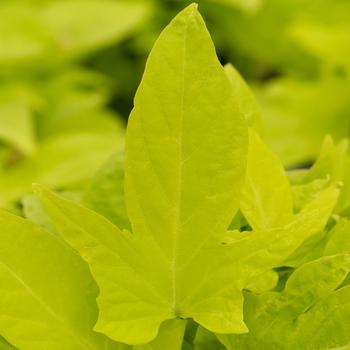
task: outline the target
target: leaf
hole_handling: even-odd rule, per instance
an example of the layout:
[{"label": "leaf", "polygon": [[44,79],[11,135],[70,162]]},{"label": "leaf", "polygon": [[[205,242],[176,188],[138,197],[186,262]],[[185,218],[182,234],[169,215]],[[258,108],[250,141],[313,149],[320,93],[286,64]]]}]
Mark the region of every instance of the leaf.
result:
[{"label": "leaf", "polygon": [[[228,259],[228,250],[219,243],[238,207],[240,187],[244,180],[247,134],[245,121],[232,104],[232,90],[225,73],[217,59],[208,33],[195,5],[191,5],[175,18],[159,38],[150,56],[144,77],[135,99],[135,108],[129,122],[127,136],[126,183],[126,198],[134,235],[123,233],[99,216],[42,190],[37,190],[60,233],[88,260],[101,292],[98,299],[100,314],[96,329],[124,342],[132,344],[144,343],[154,338],[162,321],[177,317],[194,319],[212,329],[224,332],[246,330],[240,313],[236,314],[242,303],[240,287],[233,286],[231,267],[217,275],[218,266],[224,266],[221,259]],[[102,254],[99,258],[93,258],[97,252],[90,244],[95,245]],[[104,270],[106,265],[110,266],[108,276]],[[220,277],[224,284],[213,282]],[[228,286],[222,289],[227,280]]]},{"label": "leaf", "polygon": [[297,213],[308,203],[322,190],[328,185],[330,181],[329,177],[327,177],[323,179],[316,179],[312,181],[305,184],[297,185],[292,186],[292,190],[294,203],[294,208]]},{"label": "leaf", "polygon": [[172,350],[181,350],[183,342],[185,329],[186,325],[186,321],[179,319],[175,319],[173,320],[169,320],[164,322],[161,326],[157,338],[151,342],[147,344],[139,346],[135,346],[131,349],[136,350],[165,350],[163,349]]},{"label": "leaf", "polygon": [[86,206],[103,215],[120,228],[123,229],[130,229],[130,224],[126,212],[124,194],[124,155],[121,151],[120,153],[113,155],[99,170],[91,182],[85,196],[85,201]]},{"label": "leaf", "polygon": [[332,75],[321,79],[308,81],[289,78],[282,78],[273,80],[255,92],[262,109],[265,140],[275,153],[279,156],[285,166],[292,166],[308,164],[317,157],[320,146],[325,135],[331,134],[337,141],[349,136],[349,120],[347,116],[350,110],[349,95],[350,80],[344,77]]},{"label": "leaf", "polygon": [[41,143],[37,153],[32,156],[22,160],[1,174],[0,181],[0,207],[6,207],[11,203],[16,202],[23,194],[30,193],[32,182],[40,182],[52,188],[67,189],[73,188],[78,189],[87,183],[102,164],[106,160],[121,147],[123,139],[122,136],[107,132],[79,132],[63,133],[45,140]]},{"label": "leaf", "polygon": [[[321,210],[329,210],[327,218],[324,216],[325,221],[314,222],[314,226],[308,228],[310,234],[306,236],[304,241],[284,262],[285,266],[289,266],[291,267],[298,266],[309,261],[317,258],[321,256],[326,242],[326,236],[327,232],[324,230],[330,215],[334,209],[335,204],[339,197],[339,189],[335,186],[331,185],[323,191],[319,192],[311,202],[307,204],[304,208],[297,216],[305,218],[305,222],[307,222],[305,215],[316,215]],[[312,219],[308,222],[311,223]]]},{"label": "leaf", "polygon": [[350,260],[348,255],[336,255],[329,257],[325,257],[302,266],[294,272],[287,282],[285,289],[282,293],[270,292],[257,295],[245,293],[245,319],[251,332],[244,335],[238,335],[218,336],[228,350],[239,349],[256,349],[287,350],[332,349],[348,345],[350,341],[349,334],[346,330],[350,314],[350,287],[337,289],[350,270]]},{"label": "leaf", "polygon": [[0,63],[17,63],[26,60],[30,60],[34,57],[39,56],[45,52],[45,48],[48,43],[48,39],[46,33],[45,33],[31,8],[22,3],[21,6],[10,4],[1,3],[0,16],[2,19],[0,23],[0,40],[2,44],[0,48]]},{"label": "leaf", "polygon": [[216,0],[218,3],[221,3],[232,6],[241,8],[242,9],[250,13],[253,13],[258,10],[262,3],[262,0]]},{"label": "leaf", "polygon": [[[328,64],[335,66],[335,67],[342,66],[349,68],[350,66],[349,56],[350,50],[350,46],[347,39],[350,34],[350,27],[348,21],[342,23],[339,17],[336,23],[331,25],[328,23],[316,23],[313,21],[306,21],[300,20],[293,24],[289,31],[292,37],[299,41],[305,48],[307,50],[314,55],[318,56]],[[342,3],[347,7],[343,8],[344,13],[348,13],[350,10],[349,4]]]},{"label": "leaf", "polygon": [[28,221],[8,213],[0,212],[0,219],[1,230],[0,237],[0,327],[2,335],[11,343],[20,349],[27,350],[35,350],[42,348],[49,350],[73,349],[92,350],[104,349],[115,350],[124,348],[102,335],[91,331],[97,319],[98,312],[95,300],[98,290],[85,263],[59,238],[47,232]]},{"label": "leaf", "polygon": [[279,160],[268,148],[254,131],[250,129],[249,138],[249,146],[246,182],[242,194],[240,208],[251,227],[256,230],[280,227],[290,222],[293,216],[293,205],[291,188],[283,167]]},{"label": "leaf", "polygon": [[329,235],[330,236],[324,250],[324,255],[330,255],[342,253],[350,254],[350,221],[344,218],[338,221],[338,222],[331,231]]},{"label": "leaf", "polygon": [[254,279],[247,284],[246,289],[251,291],[255,293],[260,293],[271,290],[277,285],[278,281],[278,275],[275,271],[271,270],[267,271],[260,275],[254,277]]},{"label": "leaf", "polygon": [[345,169],[347,165],[347,160],[349,145],[349,140],[345,139],[338,143],[340,144],[335,144],[333,138],[327,135],[324,140],[321,148],[320,153],[317,159],[313,165],[301,181],[304,183],[312,180],[321,178],[330,175],[334,182],[342,180]]},{"label": "leaf", "polygon": [[65,1],[25,3],[15,4],[17,3],[2,4],[0,11],[1,18],[0,29],[1,41],[4,45],[0,49],[0,63],[14,65],[26,62],[33,63],[45,59],[45,63],[50,63],[58,59],[70,59],[86,54],[103,47],[119,42],[134,31],[142,24],[149,12],[149,6],[146,2],[140,1],[131,3],[126,1],[93,0],[89,1],[80,0],[76,1]]},{"label": "leaf", "polygon": [[12,345],[7,342],[4,338],[0,336],[0,349],[3,350],[16,350]]},{"label": "leaf", "polygon": [[225,348],[218,340],[216,336],[212,333],[201,327],[199,327],[197,331],[196,336],[194,342],[194,350],[225,350]]},{"label": "leaf", "polygon": [[234,102],[238,105],[238,107],[247,120],[249,125],[257,130],[261,130],[262,126],[262,120],[261,111],[257,101],[255,97],[250,89],[244,80],[239,73],[232,64],[226,64],[224,68],[232,86],[234,95],[236,98]]},{"label": "leaf", "polygon": [[340,196],[337,206],[336,211],[339,212],[343,211],[350,206],[350,183],[348,179],[350,172],[350,154],[349,139],[344,139],[336,145],[333,140],[329,135],[324,140],[319,156],[308,172],[298,181],[302,184],[305,184],[316,179],[327,177],[330,177],[330,181],[333,183],[341,183],[343,187]]},{"label": "leaf", "polygon": [[[61,53],[78,54],[85,53],[91,50],[117,42],[133,31],[140,25],[145,18],[148,12],[148,8],[145,2],[107,1],[98,1],[94,0],[90,1],[79,0],[77,1],[63,1],[51,3],[44,7],[41,15],[41,19],[47,29],[55,39],[57,47]],[[76,16],[77,12],[81,15]]]},{"label": "leaf", "polygon": [[49,232],[56,234],[56,230],[52,221],[47,214],[39,198],[33,194],[24,196],[21,201],[23,208],[23,216],[39,226],[43,227],[45,229]]},{"label": "leaf", "polygon": [[[101,312],[105,312],[108,320],[103,331],[113,332],[114,336],[118,332],[128,332],[128,342],[137,335],[140,343],[149,341],[144,338],[151,332],[148,328],[151,321],[156,333],[161,319],[169,319],[179,315],[184,319],[192,314],[173,314],[172,305],[174,301],[171,286],[171,273],[161,250],[151,237],[135,235],[120,231],[103,217],[75,203],[59,197],[37,185],[35,189],[43,201],[60,234],[89,262],[91,270],[99,285],[101,293],[98,299]],[[329,188],[324,191],[285,227],[266,231],[249,232],[228,244],[216,249],[214,243],[200,256],[191,270],[185,267],[181,287],[190,286],[189,305],[184,304],[191,311],[197,300],[204,304],[211,294],[227,292],[227,301],[232,300],[233,310],[228,313],[233,319],[233,325],[237,328],[241,321],[240,302],[229,298],[240,297],[240,292],[253,278],[277,265],[308,237],[323,229],[337,199],[338,189]],[[145,317],[148,322],[139,321],[139,317]],[[101,315],[96,327],[100,328]],[[208,273],[203,280],[203,272]],[[124,328],[124,323],[130,327]],[[210,266],[206,265],[209,260]]]},{"label": "leaf", "polygon": [[236,256],[240,256],[240,262],[245,268],[246,277],[250,279],[246,282],[250,282],[270,268],[289,265],[290,256],[298,252],[303,243],[318,233],[323,231],[326,224],[338,198],[339,190],[333,187],[329,187],[323,191],[299,213],[295,215],[292,221],[284,227],[259,231],[249,231],[244,233],[240,233],[242,239],[237,239],[231,243],[232,254]]},{"label": "leaf", "polygon": [[15,100],[0,101],[0,137],[1,141],[4,141],[25,154],[31,154],[34,152],[36,145],[34,133],[34,124],[33,117],[29,109],[25,104]]}]

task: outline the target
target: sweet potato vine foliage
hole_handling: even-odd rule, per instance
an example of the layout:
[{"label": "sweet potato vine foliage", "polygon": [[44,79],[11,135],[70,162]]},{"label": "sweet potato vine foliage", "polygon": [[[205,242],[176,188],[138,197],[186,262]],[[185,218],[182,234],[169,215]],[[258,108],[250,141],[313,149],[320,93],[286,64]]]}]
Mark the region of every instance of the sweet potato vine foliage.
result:
[{"label": "sweet potato vine foliage", "polygon": [[[280,264],[308,237],[323,229],[337,199],[338,189],[330,187],[321,192],[297,214],[292,213],[292,203],[284,204],[282,216],[271,215],[269,197],[261,191],[262,181],[255,170],[260,159],[268,158],[277,174],[276,180],[286,193],[284,200],[288,201],[290,188],[284,177],[283,170],[269,154],[255,132],[248,129],[245,110],[238,102],[240,92],[233,87],[227,71],[220,65],[207,29],[194,4],[181,12],[160,35],[149,57],[141,84],[135,98],[135,106],[129,121],[126,138],[125,197],[131,232],[120,229],[102,216],[76,203],[63,198],[38,185],[34,187],[55,227],[57,234],[49,233],[28,221],[7,213],[1,213],[0,280],[0,332],[5,339],[20,349],[71,350],[128,349],[127,343],[137,349],[149,349],[141,345],[152,341],[150,349],[180,349],[187,319],[192,319],[204,329],[218,334],[247,333],[248,329],[243,316],[243,289]],[[253,230],[243,233],[227,230],[240,205]],[[173,333],[168,342],[163,339],[170,327]],[[257,200],[258,192],[263,196]]]}]

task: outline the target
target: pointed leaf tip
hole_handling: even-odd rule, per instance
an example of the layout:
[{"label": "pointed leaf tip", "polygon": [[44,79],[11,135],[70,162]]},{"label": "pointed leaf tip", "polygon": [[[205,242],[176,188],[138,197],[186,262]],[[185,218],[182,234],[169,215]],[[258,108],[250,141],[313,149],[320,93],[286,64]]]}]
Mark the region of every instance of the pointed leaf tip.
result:
[{"label": "pointed leaf tip", "polygon": [[199,14],[198,8],[198,4],[197,3],[193,3],[183,9],[175,18],[177,17],[188,16],[190,18],[197,14]]},{"label": "pointed leaf tip", "polygon": [[186,9],[191,10],[189,11],[196,12],[198,9],[198,3],[194,2],[195,3],[192,3],[185,8]]}]

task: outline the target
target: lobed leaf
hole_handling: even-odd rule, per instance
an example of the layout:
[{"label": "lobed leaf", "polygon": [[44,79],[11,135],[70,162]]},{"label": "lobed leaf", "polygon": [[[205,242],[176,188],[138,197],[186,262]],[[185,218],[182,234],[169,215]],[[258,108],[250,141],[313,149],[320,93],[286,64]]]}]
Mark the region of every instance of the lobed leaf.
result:
[{"label": "lobed leaf", "polygon": [[[126,199],[128,212],[134,234],[122,233],[114,226],[97,215],[67,201],[61,199],[43,190],[38,190],[59,232],[88,260],[101,292],[99,298],[100,316],[96,328],[116,339],[133,344],[144,343],[154,338],[162,321],[177,317],[187,318],[191,317],[207,327],[220,332],[245,331],[240,310],[242,302],[239,282],[234,286],[232,267],[228,266],[220,274],[214,275],[228,258],[228,250],[221,244],[221,240],[238,207],[240,187],[244,180],[247,139],[246,125],[244,119],[236,109],[232,99],[232,88],[217,58],[209,34],[194,4],[178,15],[160,36],[148,60],[144,77],[135,99],[135,106],[128,125],[126,148]],[[223,283],[213,282],[219,277]]]}]

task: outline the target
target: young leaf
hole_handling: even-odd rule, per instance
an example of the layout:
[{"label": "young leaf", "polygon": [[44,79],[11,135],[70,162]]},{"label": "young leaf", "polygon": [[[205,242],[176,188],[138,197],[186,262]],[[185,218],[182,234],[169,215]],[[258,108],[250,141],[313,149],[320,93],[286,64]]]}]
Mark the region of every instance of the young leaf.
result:
[{"label": "young leaf", "polygon": [[91,330],[96,321],[98,312],[95,300],[98,290],[85,263],[59,238],[47,232],[28,221],[8,213],[0,212],[0,224],[1,228],[0,239],[0,333],[12,344],[22,350],[35,350],[44,348],[48,350],[100,350],[104,349],[113,350],[122,350],[124,346],[114,343],[104,336]]},{"label": "young leaf", "polygon": [[254,131],[250,129],[249,138],[249,146],[246,182],[243,190],[240,208],[248,222],[253,229],[259,230],[279,227],[283,226],[291,221],[293,216],[293,205],[291,188],[283,167],[280,161],[268,148]]}]

